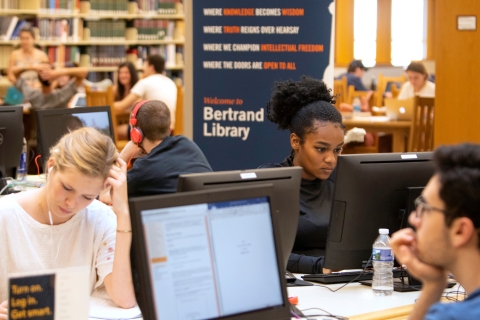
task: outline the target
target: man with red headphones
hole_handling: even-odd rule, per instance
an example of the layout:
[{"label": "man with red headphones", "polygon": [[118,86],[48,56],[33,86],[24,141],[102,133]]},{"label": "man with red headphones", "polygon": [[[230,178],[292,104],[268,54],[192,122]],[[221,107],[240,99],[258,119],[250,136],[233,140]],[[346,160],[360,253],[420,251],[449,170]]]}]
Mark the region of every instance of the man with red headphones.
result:
[{"label": "man with red headphones", "polygon": [[129,197],[142,196],[176,192],[179,174],[192,173],[211,172],[212,170],[204,154],[194,142],[183,136],[170,136],[170,111],[164,102],[153,100],[145,100],[137,103],[132,110],[130,120],[131,130],[130,134],[131,140],[121,152],[120,157],[127,162],[133,158],[137,158],[127,176]]}]

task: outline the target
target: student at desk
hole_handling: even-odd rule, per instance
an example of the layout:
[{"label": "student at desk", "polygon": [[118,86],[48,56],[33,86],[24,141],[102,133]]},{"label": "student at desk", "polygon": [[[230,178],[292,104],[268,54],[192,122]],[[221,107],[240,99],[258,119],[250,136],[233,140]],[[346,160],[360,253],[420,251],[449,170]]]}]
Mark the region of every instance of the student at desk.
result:
[{"label": "student at desk", "polygon": [[345,127],[342,123],[342,116],[333,105],[334,99],[326,85],[322,81],[306,77],[302,77],[301,81],[295,82],[291,80],[277,83],[276,90],[267,106],[267,116],[269,120],[277,124],[279,129],[289,129],[292,152],[282,163],[264,164],[260,168],[298,166],[303,167],[300,195],[300,208],[299,223],[293,251],[289,259],[287,269],[292,272],[305,273],[322,273],[323,263],[323,256],[325,247],[333,194],[334,179],[330,176],[336,165],[338,156],[341,152],[344,142]]},{"label": "student at desk", "polygon": [[[20,273],[88,265],[90,269],[90,284],[92,292],[106,288],[107,295],[120,307],[127,308],[135,306],[136,301],[134,295],[130,267],[130,248],[132,237],[127,196],[126,163],[118,157],[115,145],[110,138],[91,128],[82,128],[65,135],[51,150],[51,155],[47,164],[49,175],[44,187],[0,198],[0,291],[0,319],[7,319],[8,300],[7,275],[11,273]],[[106,186],[111,186],[112,209],[95,199]]]},{"label": "student at desk", "polygon": [[[391,243],[395,256],[399,262],[406,265],[409,273],[423,282],[422,292],[409,318],[413,320],[418,319],[440,320],[445,319],[480,319],[480,273],[478,269],[480,259],[480,144],[463,144],[457,146],[439,147],[434,154],[436,173],[431,179],[416,202],[416,210],[410,214],[409,222],[417,230],[403,229],[393,235]],[[443,304],[438,302],[446,286],[448,272],[452,273],[456,280],[465,288],[468,297],[464,302]]]}]

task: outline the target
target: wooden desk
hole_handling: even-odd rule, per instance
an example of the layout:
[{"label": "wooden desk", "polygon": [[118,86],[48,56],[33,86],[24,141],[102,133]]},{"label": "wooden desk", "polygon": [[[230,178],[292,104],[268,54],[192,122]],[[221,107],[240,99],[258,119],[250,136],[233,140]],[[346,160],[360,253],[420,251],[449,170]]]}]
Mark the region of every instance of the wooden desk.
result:
[{"label": "wooden desk", "polygon": [[356,127],[365,129],[368,132],[383,132],[393,134],[392,149],[393,152],[406,152],[408,147],[408,138],[411,133],[412,121],[397,121],[389,120],[385,117],[355,117],[348,119],[343,119],[344,125],[349,129]]}]

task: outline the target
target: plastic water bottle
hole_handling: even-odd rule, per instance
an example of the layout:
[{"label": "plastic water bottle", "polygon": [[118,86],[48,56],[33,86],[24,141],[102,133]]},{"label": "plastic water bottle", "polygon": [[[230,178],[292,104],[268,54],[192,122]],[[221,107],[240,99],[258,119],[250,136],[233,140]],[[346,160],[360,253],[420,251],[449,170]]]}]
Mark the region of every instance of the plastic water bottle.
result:
[{"label": "plastic water bottle", "polygon": [[390,246],[389,229],[379,229],[379,235],[373,244],[372,258],[374,270],[374,273],[372,286],[373,292],[375,296],[384,296],[391,295],[393,291],[393,267],[394,259],[393,252]]},{"label": "plastic water bottle", "polygon": [[26,140],[27,139],[23,138],[23,146],[19,164],[17,171],[15,187],[16,190],[25,190],[26,186],[27,171],[26,162],[26,155],[27,151],[26,144]]},{"label": "plastic water bottle", "polygon": [[362,112],[361,111],[361,102],[359,98],[357,97],[355,97],[352,104],[353,108],[353,112],[354,114]]}]

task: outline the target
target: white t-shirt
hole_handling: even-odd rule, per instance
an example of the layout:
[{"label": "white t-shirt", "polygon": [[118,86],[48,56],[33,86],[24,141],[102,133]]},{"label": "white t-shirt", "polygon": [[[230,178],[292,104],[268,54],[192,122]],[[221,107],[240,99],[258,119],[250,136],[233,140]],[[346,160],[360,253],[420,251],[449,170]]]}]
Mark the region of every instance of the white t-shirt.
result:
[{"label": "white t-shirt", "polygon": [[159,74],[154,74],[142,79],[137,82],[131,90],[131,94],[132,93],[138,96],[143,100],[157,100],[161,101],[165,103],[169,109],[171,114],[171,128],[174,128],[175,124],[175,116],[177,97],[177,88],[174,82],[169,78],[163,75]]},{"label": "white t-shirt", "polygon": [[92,292],[96,289],[100,290],[104,288],[103,282],[105,277],[112,272],[116,237],[116,217],[109,207],[96,200],[65,223],[53,226],[40,223],[30,216],[19,204],[13,194],[0,198],[0,303],[8,298],[7,274],[18,273],[70,267],[90,266],[90,283]]},{"label": "white t-shirt", "polygon": [[412,98],[416,95],[428,97],[434,97],[435,95],[435,84],[429,81],[426,81],[425,85],[423,87],[419,92],[415,93],[413,85],[408,81],[403,84],[399,94],[397,98],[401,100]]}]

